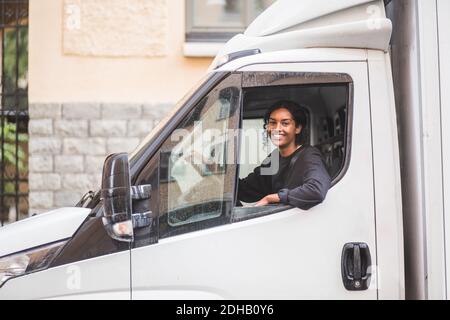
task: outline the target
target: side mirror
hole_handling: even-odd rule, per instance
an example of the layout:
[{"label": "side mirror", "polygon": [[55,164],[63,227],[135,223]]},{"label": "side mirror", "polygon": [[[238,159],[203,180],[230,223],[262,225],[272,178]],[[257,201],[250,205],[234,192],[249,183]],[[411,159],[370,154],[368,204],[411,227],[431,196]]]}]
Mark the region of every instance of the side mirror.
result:
[{"label": "side mirror", "polygon": [[133,238],[132,206],[130,173],[128,157],[127,153],[113,154],[107,157],[104,163],[101,192],[101,199],[103,207],[103,223],[108,234],[114,239],[125,242],[131,242]]}]

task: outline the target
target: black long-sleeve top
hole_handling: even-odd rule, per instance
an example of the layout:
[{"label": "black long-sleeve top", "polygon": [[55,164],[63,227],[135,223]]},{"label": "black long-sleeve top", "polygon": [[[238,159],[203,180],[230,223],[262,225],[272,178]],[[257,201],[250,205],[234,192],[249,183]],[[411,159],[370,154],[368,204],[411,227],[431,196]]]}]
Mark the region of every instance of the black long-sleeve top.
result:
[{"label": "black long-sleeve top", "polygon": [[271,164],[270,159],[274,156],[269,157],[247,177],[239,180],[238,196],[239,200],[250,203],[258,201],[268,195],[277,193],[282,203],[291,205],[304,210],[307,210],[323,202],[331,185],[331,179],[324,164],[321,153],[317,148],[310,146],[305,146],[300,148],[288,157],[283,157],[279,156],[279,169],[277,173],[270,175],[262,175],[260,170],[267,171]]}]

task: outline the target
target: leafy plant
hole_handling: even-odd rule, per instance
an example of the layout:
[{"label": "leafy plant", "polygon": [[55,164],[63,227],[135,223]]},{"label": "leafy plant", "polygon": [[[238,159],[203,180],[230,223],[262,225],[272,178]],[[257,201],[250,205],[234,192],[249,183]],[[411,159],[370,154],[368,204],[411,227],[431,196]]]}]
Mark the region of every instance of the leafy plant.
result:
[{"label": "leafy plant", "polygon": [[[4,93],[14,94],[17,89],[23,89],[20,83],[25,82],[27,85],[28,63],[28,28],[22,28],[20,29],[9,29],[5,30],[4,41],[4,58],[3,73],[4,71],[3,87]],[[16,77],[18,80],[19,88],[16,88]]]},{"label": "leafy plant", "polygon": [[[5,172],[15,170],[16,164],[17,162],[17,169],[20,172],[24,172],[28,170],[27,161],[27,156],[22,143],[28,142],[28,135],[23,133],[17,133],[17,128],[16,124],[11,122],[5,121],[4,125],[2,128],[2,135],[4,140],[4,144],[0,149],[0,158],[4,160],[3,169]],[[4,193],[11,193],[15,192],[15,186],[13,182],[6,182],[4,186]]]}]

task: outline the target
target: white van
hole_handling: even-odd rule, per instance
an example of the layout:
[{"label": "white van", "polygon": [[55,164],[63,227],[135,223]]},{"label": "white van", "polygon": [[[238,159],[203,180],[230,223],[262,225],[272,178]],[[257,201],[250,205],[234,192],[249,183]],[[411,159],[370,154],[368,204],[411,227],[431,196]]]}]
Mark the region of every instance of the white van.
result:
[{"label": "white van", "polygon": [[[0,299],[361,299],[448,298],[447,280],[450,221],[449,131],[450,95],[444,89],[450,85],[450,43],[439,31],[450,29],[450,3],[446,0],[393,1],[353,0],[328,1],[298,0],[279,0],[254,21],[245,33],[230,40],[216,59],[205,77],[174,109],[133,153],[111,155],[105,161],[102,190],[81,201],[76,208],[64,208],[9,225],[0,230],[0,260]],[[280,99],[288,99],[307,105],[309,143],[321,151],[333,182],[324,202],[308,211],[283,205],[237,206],[237,182],[261,162],[271,149],[263,134],[263,117],[269,105]]]}]

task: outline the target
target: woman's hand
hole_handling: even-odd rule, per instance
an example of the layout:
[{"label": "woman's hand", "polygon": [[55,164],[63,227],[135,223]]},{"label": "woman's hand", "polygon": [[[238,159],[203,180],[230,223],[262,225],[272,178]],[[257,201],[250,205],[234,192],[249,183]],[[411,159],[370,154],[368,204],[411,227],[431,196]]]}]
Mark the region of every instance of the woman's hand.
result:
[{"label": "woman's hand", "polygon": [[264,206],[269,204],[280,203],[280,199],[278,195],[279,194],[273,194],[265,197],[259,201],[254,205],[257,207]]}]

